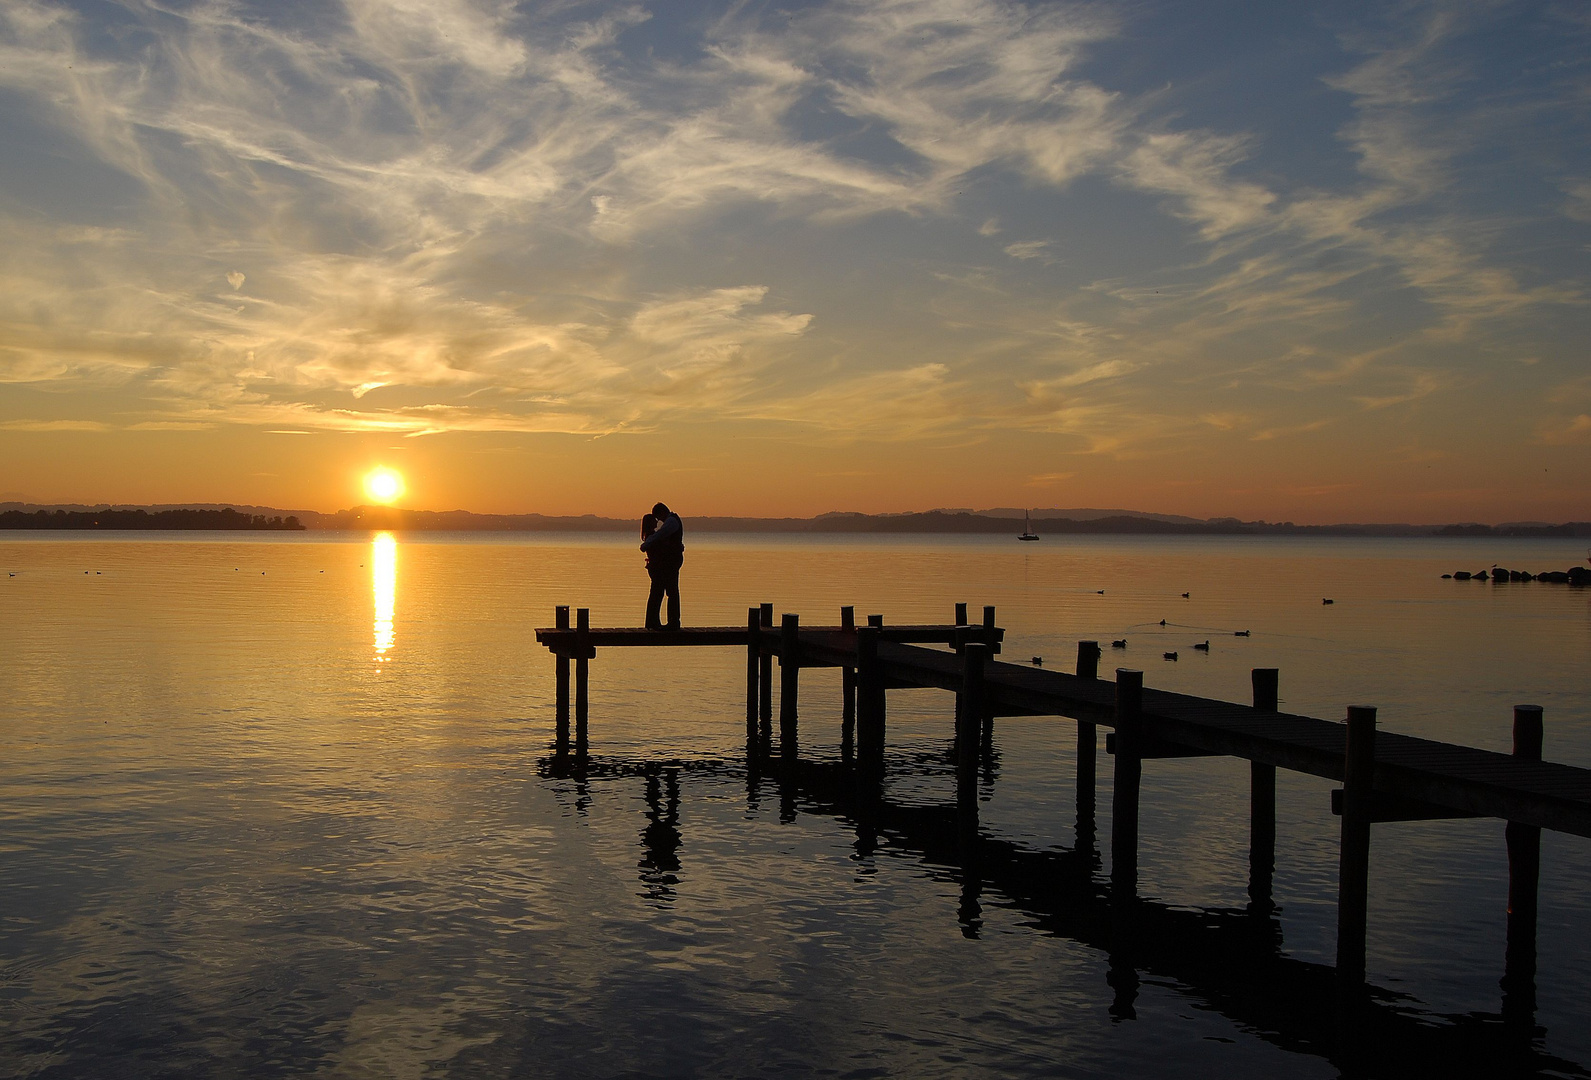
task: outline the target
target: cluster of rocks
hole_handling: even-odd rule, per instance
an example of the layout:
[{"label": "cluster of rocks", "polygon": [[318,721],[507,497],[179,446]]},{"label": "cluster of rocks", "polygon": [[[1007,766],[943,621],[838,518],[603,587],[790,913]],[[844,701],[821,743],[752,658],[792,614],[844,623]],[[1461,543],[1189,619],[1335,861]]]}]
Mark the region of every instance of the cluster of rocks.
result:
[{"label": "cluster of rocks", "polygon": [[1535,574],[1528,572],[1494,567],[1490,572],[1484,570],[1474,573],[1463,571],[1442,575],[1443,579],[1490,581],[1497,583],[1540,581],[1544,582],[1591,586],[1591,567],[1575,566],[1566,571],[1554,571]]}]

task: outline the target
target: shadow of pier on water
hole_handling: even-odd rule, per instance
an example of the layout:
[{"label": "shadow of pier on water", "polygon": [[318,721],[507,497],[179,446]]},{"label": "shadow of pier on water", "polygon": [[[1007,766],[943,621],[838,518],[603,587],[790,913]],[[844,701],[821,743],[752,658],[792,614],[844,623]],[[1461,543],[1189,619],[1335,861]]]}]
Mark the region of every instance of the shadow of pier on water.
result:
[{"label": "shadow of pier on water", "polygon": [[[1532,1016],[1432,1012],[1411,996],[1371,985],[1348,1022],[1341,1020],[1335,968],[1286,955],[1276,909],[1269,902],[1238,908],[1172,906],[1150,897],[1115,893],[1103,872],[1091,814],[1080,813],[1072,848],[1042,851],[988,831],[979,823],[976,798],[929,805],[892,798],[885,779],[850,760],[808,760],[774,752],[770,733],[760,731],[743,760],[681,759],[660,760],[552,752],[536,763],[543,780],[573,783],[589,799],[593,782],[634,779],[645,785],[647,811],[641,833],[640,877],[649,897],[668,902],[680,883],[682,781],[697,777],[743,784],[752,814],[774,803],[783,822],[802,814],[828,818],[853,832],[855,851],[865,858],[884,851],[911,857],[935,874],[945,874],[961,886],[953,917],[964,938],[979,938],[988,903],[1019,912],[1034,931],[1066,938],[1104,954],[1110,1016],[1118,1022],[1133,1022],[1143,980],[1175,990],[1274,1046],[1328,1060],[1346,1075],[1367,1077],[1550,1076],[1591,1078],[1587,1068],[1547,1053]],[[892,775],[941,776],[954,787],[956,755],[953,744],[947,754],[891,756]],[[990,754],[985,746],[979,763],[989,783]]]}]

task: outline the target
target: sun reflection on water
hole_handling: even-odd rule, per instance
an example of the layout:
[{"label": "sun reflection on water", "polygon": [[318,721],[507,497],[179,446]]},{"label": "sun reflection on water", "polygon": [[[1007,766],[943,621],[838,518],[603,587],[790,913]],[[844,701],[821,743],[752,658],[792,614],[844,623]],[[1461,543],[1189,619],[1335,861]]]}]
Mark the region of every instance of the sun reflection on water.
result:
[{"label": "sun reflection on water", "polygon": [[397,542],[391,534],[379,533],[372,540],[371,564],[372,568],[372,591],[374,607],[374,642],[377,663],[386,658],[395,641],[394,621],[397,563]]}]

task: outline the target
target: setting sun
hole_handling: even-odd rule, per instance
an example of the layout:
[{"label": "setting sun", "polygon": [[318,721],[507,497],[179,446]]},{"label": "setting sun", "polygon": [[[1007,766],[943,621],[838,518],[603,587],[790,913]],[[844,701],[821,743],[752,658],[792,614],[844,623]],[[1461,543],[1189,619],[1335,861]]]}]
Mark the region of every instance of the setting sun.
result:
[{"label": "setting sun", "polygon": [[385,468],[378,468],[367,474],[364,479],[364,488],[367,495],[373,501],[386,504],[393,502],[404,494],[405,486],[402,476],[393,470]]}]

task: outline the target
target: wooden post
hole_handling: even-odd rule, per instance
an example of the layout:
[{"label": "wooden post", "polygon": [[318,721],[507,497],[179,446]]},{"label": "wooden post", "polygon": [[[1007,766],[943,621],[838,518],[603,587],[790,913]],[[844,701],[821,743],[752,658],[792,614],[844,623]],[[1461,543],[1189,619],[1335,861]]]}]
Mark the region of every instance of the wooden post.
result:
[{"label": "wooden post", "polygon": [[885,696],[878,658],[879,628],[869,616],[869,626],[857,629],[857,727],[858,759],[870,770],[881,769],[885,735]]},{"label": "wooden post", "polygon": [[[763,724],[771,726],[772,716],[772,652],[763,648],[760,658],[760,717]],[[759,619],[761,627],[771,629],[773,625],[774,606],[770,603],[763,603],[759,609]]]},{"label": "wooden post", "polygon": [[872,614],[867,617],[867,626],[881,629],[884,625],[884,616],[881,614]]},{"label": "wooden post", "polygon": [[[1078,721],[1077,734],[1076,800],[1077,808],[1075,849],[1080,851],[1093,848],[1095,835],[1097,755],[1097,726],[1091,721]],[[1097,680],[1100,651],[1097,641],[1079,641],[1077,652],[1077,674],[1080,679]]]},{"label": "wooden post", "polygon": [[[1537,922],[1540,857],[1540,828],[1510,821],[1505,828],[1509,863],[1509,879],[1505,971],[1502,981],[1504,1021],[1528,1029],[1534,1026]],[[1514,757],[1537,762],[1542,759],[1544,729],[1542,707],[1533,705],[1519,705],[1514,708]]]},{"label": "wooden post", "polygon": [[[850,757],[854,750],[855,723],[856,675],[855,666],[845,665],[842,670],[842,757]],[[854,632],[855,627],[854,614],[854,607],[847,605],[840,608],[842,630]]]},{"label": "wooden post", "polygon": [[575,664],[575,743],[577,753],[583,753],[587,746],[588,725],[589,639],[589,608],[579,608],[576,612],[576,642],[577,654]]},{"label": "wooden post", "polygon": [[748,608],[747,638],[746,687],[746,720],[748,740],[755,740],[757,733],[759,669],[760,665],[760,610],[756,607]]},{"label": "wooden post", "polygon": [[985,666],[989,652],[988,646],[978,643],[968,643],[963,651],[959,700],[961,706],[956,725],[958,805],[962,811],[976,811],[979,725],[985,710]]},{"label": "wooden post", "polygon": [[1112,873],[1112,892],[1114,901],[1124,902],[1135,897],[1137,885],[1137,845],[1139,794],[1141,778],[1141,735],[1139,730],[1142,702],[1143,672],[1118,668],[1116,672],[1115,723],[1115,776],[1113,796]]},{"label": "wooden post", "polygon": [[[1249,891],[1251,912],[1268,917],[1274,911],[1273,890],[1275,839],[1275,812],[1276,770],[1274,765],[1251,761],[1251,826]],[[1256,710],[1276,712],[1279,704],[1279,669],[1256,668],[1251,670],[1252,704]]]},{"label": "wooden post", "polygon": [[[982,707],[981,722],[981,743],[985,752],[992,752],[993,742],[993,724],[994,718],[992,708],[985,702]],[[992,656],[995,645],[995,607],[990,605],[983,608],[983,642]]]},{"label": "wooden post", "polygon": [[1349,706],[1347,716],[1341,824],[1337,958],[1337,978],[1339,1001],[1345,1004],[1357,999],[1364,985],[1369,852],[1373,804],[1373,778],[1375,762],[1376,708],[1363,706]]},{"label": "wooden post", "polygon": [[[558,752],[567,752],[569,738],[570,662],[567,654],[559,653],[555,660],[555,739]],[[568,605],[557,605],[555,609],[555,629],[568,631],[570,624]]]},{"label": "wooden post", "polygon": [[1101,651],[1097,641],[1085,640],[1078,642],[1076,668],[1076,673],[1079,678],[1094,680],[1098,678],[1098,662],[1101,655]]},{"label": "wooden post", "polygon": [[800,654],[798,614],[784,613],[781,620],[780,639],[780,738],[782,755],[788,758],[795,757],[797,744],[797,706]]},{"label": "wooden post", "polygon": [[968,605],[963,602],[961,603],[956,603],[954,607],[954,624],[959,627],[968,625]]}]

